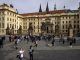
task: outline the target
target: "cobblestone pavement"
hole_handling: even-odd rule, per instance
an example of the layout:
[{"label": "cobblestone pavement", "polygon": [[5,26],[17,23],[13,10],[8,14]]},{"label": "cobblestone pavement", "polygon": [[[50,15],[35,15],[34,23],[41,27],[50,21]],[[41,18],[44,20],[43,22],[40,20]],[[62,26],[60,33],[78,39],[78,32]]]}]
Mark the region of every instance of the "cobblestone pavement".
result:
[{"label": "cobblestone pavement", "polygon": [[[38,48],[34,47],[34,60],[80,60],[80,56],[79,58],[80,54],[80,50],[79,52],[80,48],[80,43],[78,40],[76,44],[75,45],[74,43],[72,48],[68,45],[70,44],[66,42],[65,44],[59,43],[57,39],[56,41],[55,44],[52,48],[52,46],[48,46],[47,44],[51,44],[49,42],[41,41],[38,42],[38,47],[36,47]],[[17,51],[14,47],[14,42],[10,43],[7,42],[4,46],[4,48],[0,49],[0,60],[18,60],[16,57],[17,54],[21,47],[22,48],[25,50],[24,57],[24,59],[22,60],[29,60],[28,50],[30,45],[33,45],[30,41],[27,45],[27,41],[23,41],[18,44],[18,48]]]},{"label": "cobblestone pavement", "polygon": [[80,60],[80,50],[40,50],[36,51],[36,52],[34,56],[34,60]]}]

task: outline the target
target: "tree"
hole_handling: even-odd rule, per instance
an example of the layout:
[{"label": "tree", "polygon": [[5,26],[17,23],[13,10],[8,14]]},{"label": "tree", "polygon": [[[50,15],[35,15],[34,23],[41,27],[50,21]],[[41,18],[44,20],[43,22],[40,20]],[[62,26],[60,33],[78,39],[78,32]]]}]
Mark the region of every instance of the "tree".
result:
[{"label": "tree", "polygon": [[46,29],[46,25],[43,21],[41,27],[41,31],[45,31]]},{"label": "tree", "polygon": [[10,34],[14,34],[14,27],[13,25],[10,31]]},{"label": "tree", "polygon": [[6,31],[6,35],[9,35],[10,34],[10,30],[9,26],[7,26]]},{"label": "tree", "polygon": [[60,32],[59,30],[59,26],[58,23],[55,27],[55,34],[58,36]]},{"label": "tree", "polygon": [[22,34],[22,27],[21,24],[18,30],[18,33],[19,35]]},{"label": "tree", "polygon": [[33,28],[32,23],[29,23],[28,34],[31,35],[33,34]]}]

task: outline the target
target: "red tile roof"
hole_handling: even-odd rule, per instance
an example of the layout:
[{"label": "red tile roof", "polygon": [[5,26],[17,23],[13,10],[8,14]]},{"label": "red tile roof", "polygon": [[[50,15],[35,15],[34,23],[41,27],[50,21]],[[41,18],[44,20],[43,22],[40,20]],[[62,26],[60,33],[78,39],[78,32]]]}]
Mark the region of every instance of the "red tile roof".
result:
[{"label": "red tile roof", "polygon": [[[33,13],[29,13],[19,14],[24,16],[35,15],[43,15],[47,14],[47,12],[37,12]],[[48,13],[51,14],[58,14],[65,13],[65,10],[55,10],[53,11],[49,11]]]}]

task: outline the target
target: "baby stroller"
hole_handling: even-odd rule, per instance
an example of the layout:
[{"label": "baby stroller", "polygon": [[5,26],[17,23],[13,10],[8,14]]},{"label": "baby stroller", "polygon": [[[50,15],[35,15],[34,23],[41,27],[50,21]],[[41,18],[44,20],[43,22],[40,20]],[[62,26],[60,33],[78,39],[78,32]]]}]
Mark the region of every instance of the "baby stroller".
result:
[{"label": "baby stroller", "polygon": [[18,53],[16,57],[16,58],[20,59],[20,54]]}]

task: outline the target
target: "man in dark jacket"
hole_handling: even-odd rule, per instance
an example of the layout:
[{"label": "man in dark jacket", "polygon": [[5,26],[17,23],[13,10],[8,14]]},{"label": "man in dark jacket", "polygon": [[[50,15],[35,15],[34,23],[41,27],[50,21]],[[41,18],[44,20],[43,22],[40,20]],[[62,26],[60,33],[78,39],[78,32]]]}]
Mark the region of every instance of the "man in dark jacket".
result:
[{"label": "man in dark jacket", "polygon": [[33,53],[34,51],[32,46],[31,44],[29,51],[30,60],[33,60]]},{"label": "man in dark jacket", "polygon": [[1,36],[0,39],[0,48],[3,48],[3,40]]}]

